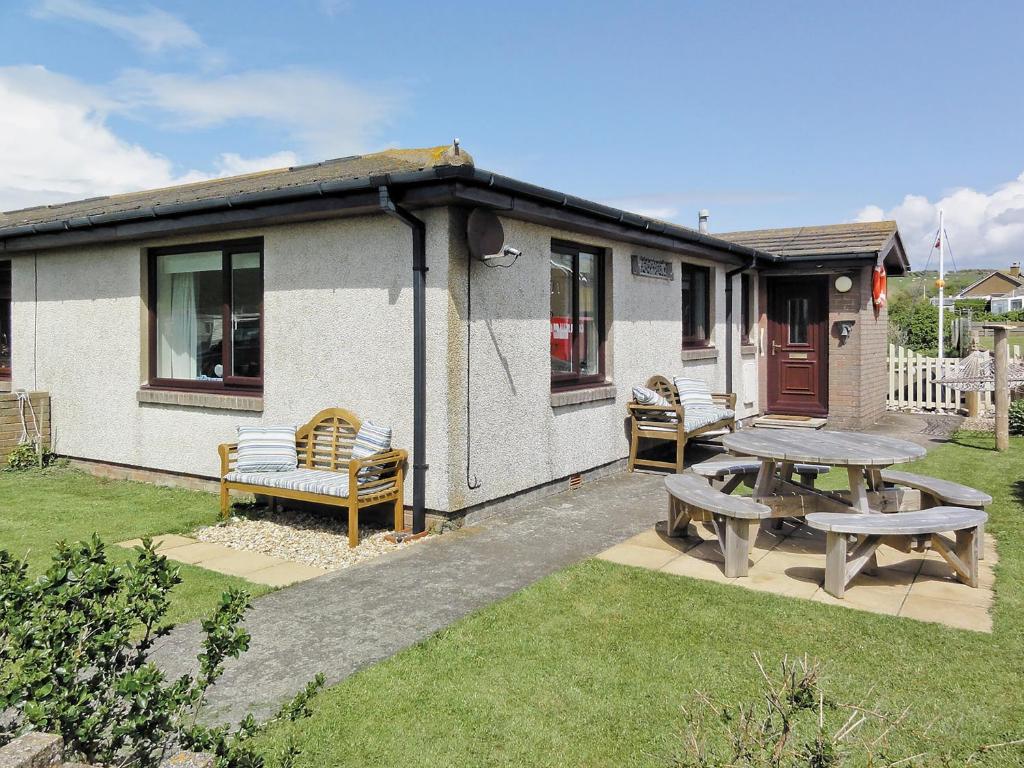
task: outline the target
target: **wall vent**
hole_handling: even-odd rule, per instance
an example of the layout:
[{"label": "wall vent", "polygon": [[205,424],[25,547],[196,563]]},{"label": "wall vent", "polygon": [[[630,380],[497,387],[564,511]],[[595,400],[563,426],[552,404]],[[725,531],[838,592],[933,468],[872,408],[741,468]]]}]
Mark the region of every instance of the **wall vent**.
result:
[{"label": "wall vent", "polygon": [[581,474],[574,474],[569,477],[569,490],[575,490],[581,487],[583,483],[583,478]]}]

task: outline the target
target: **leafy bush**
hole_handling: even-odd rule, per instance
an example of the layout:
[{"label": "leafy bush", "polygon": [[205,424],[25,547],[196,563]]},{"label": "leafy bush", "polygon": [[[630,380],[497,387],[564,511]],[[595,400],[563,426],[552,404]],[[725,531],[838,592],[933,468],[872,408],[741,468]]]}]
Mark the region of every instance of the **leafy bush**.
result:
[{"label": "leafy bush", "polygon": [[1009,433],[1012,435],[1024,435],[1024,399],[1011,401],[1008,413],[1009,427]]},{"label": "leafy bush", "polygon": [[7,468],[11,470],[23,470],[38,467],[45,467],[53,462],[55,455],[44,446],[37,447],[33,442],[20,443],[8,456]]},{"label": "leafy bush", "polygon": [[[197,719],[207,693],[223,672],[224,662],[248,650],[250,636],[240,624],[251,602],[245,591],[226,591],[213,615],[202,622],[203,638],[197,673],[169,681],[149,657],[154,641],[171,631],[164,621],[171,590],[181,581],[178,571],[145,540],[135,560],[121,567],[110,562],[101,541],[95,535],[91,541],[59,545],[45,574],[31,580],[26,564],[0,549],[0,714],[0,745],[31,729],[61,734],[71,756],[89,763],[147,768],[158,763],[169,750],[184,749],[215,752],[222,767],[261,768],[265,760],[245,742],[266,726],[247,716],[237,728],[202,726]],[[280,712],[282,718],[295,719],[308,713],[308,701],[324,681],[321,675]],[[294,748],[287,749],[281,761],[289,765],[294,758]]]}]

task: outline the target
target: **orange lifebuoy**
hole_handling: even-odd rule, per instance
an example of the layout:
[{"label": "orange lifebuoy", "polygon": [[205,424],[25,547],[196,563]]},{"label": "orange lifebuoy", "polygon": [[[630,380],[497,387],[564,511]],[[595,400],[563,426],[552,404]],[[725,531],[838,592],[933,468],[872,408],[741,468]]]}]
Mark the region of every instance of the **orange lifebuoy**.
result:
[{"label": "orange lifebuoy", "polygon": [[876,308],[880,308],[886,306],[886,296],[887,278],[885,268],[881,265],[876,265],[873,271],[872,282],[872,295],[873,303]]}]

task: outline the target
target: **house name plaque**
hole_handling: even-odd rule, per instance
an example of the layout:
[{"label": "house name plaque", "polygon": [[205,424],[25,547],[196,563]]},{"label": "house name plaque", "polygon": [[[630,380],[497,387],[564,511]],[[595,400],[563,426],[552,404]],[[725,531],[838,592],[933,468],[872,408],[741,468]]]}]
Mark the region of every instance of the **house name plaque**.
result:
[{"label": "house name plaque", "polygon": [[651,258],[643,255],[633,254],[631,258],[632,274],[636,276],[647,277],[669,280],[673,280],[673,264],[669,261]]}]

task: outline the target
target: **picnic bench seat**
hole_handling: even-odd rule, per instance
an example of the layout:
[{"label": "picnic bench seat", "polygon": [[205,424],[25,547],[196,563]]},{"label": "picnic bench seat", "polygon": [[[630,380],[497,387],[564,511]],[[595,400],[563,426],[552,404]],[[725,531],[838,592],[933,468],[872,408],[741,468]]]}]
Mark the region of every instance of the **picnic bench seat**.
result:
[{"label": "picnic bench seat", "polygon": [[[752,485],[761,467],[761,463],[759,459],[730,455],[719,455],[693,465],[688,469],[710,481],[726,481],[720,490],[724,493],[731,493],[742,481]],[[810,464],[793,464],[793,470],[805,485],[813,486],[816,477],[829,472],[830,468],[824,465]]]},{"label": "picnic bench seat", "polygon": [[[874,564],[875,551],[880,544],[886,543],[908,552],[912,544],[921,549],[929,545],[941,555],[952,568],[957,579],[975,589],[978,585],[978,552],[976,544],[979,528],[987,521],[987,514],[982,510],[951,506],[941,506],[919,511],[885,514],[833,513],[811,513],[805,517],[806,525],[827,533],[825,591],[838,598],[842,598],[849,583],[870,562]],[[955,531],[955,542],[940,534]],[[851,537],[856,537],[853,552],[847,552]]]},{"label": "picnic bench seat", "polygon": [[770,508],[744,497],[728,495],[711,487],[706,479],[690,471],[665,477],[665,486],[669,496],[667,534],[671,537],[686,535],[686,529],[690,521],[710,521],[714,527],[719,545],[725,560],[724,574],[728,578],[746,576],[748,572],[748,560],[761,520],[771,515]]},{"label": "picnic bench seat", "polygon": [[[710,398],[712,405],[704,407],[687,407],[682,404],[679,392],[674,382],[663,376],[656,375],[647,380],[646,387],[662,397],[667,404],[661,405],[646,405],[635,402],[627,404],[631,427],[628,471],[632,472],[638,467],[665,468],[683,472],[686,443],[692,438],[724,430],[735,431],[736,393],[717,393],[705,392],[704,396]],[[641,439],[673,442],[675,446],[675,456],[673,462],[639,457]]]},{"label": "picnic bench seat", "polygon": [[[905,486],[919,491],[932,500],[932,506],[949,505],[976,509],[984,509],[992,503],[992,497],[982,491],[951,481],[903,471],[885,469],[880,472],[880,478],[885,485]],[[984,560],[984,525],[979,528],[977,535],[978,557]]]},{"label": "picnic bench seat", "polygon": [[348,539],[350,548],[359,544],[359,509],[388,503],[393,506],[395,531],[404,531],[404,467],[408,453],[399,449],[376,453],[364,459],[352,459],[352,449],[361,425],[360,419],[351,412],[341,408],[328,408],[318,413],[307,423],[296,430],[296,445],[299,466],[294,470],[277,472],[240,472],[235,469],[238,447],[237,443],[221,444],[218,448],[221,463],[220,478],[221,516],[226,517],[229,510],[229,491],[236,490],[254,494],[327,504],[348,510]]}]

